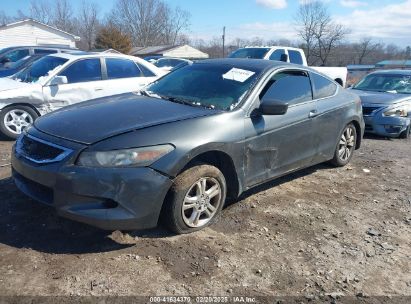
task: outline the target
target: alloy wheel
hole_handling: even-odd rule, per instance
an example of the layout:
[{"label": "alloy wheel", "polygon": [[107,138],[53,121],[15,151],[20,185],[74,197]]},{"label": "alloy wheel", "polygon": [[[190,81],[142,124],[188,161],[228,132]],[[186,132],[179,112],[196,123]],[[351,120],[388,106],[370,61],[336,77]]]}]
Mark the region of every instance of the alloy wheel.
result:
[{"label": "alloy wheel", "polygon": [[350,125],[344,131],[340,139],[338,151],[339,157],[342,161],[346,161],[350,158],[353,151],[355,147],[355,132]]},{"label": "alloy wheel", "polygon": [[29,126],[33,123],[33,118],[29,113],[24,110],[20,109],[13,109],[6,113],[4,117],[4,125],[8,131],[12,133],[13,134],[21,134],[23,130]]},{"label": "alloy wheel", "polygon": [[222,198],[222,193],[220,184],[215,178],[209,177],[203,177],[192,185],[186,194],[182,206],[182,216],[185,224],[190,227],[195,228],[205,226],[216,214],[220,206]]}]

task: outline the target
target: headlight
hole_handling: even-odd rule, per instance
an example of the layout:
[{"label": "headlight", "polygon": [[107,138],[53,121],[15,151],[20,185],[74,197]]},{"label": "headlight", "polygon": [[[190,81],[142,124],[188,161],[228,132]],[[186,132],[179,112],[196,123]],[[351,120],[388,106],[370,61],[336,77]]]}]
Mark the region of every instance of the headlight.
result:
[{"label": "headlight", "polygon": [[384,115],[382,116],[393,117],[407,117],[408,115],[408,113],[406,109],[404,108],[393,108],[395,109],[390,109],[382,114]]},{"label": "headlight", "polygon": [[136,167],[147,166],[151,164],[174,149],[175,148],[171,145],[166,144],[164,145],[136,148],[110,151],[86,152],[81,153],[77,163],[82,166],[93,167]]}]

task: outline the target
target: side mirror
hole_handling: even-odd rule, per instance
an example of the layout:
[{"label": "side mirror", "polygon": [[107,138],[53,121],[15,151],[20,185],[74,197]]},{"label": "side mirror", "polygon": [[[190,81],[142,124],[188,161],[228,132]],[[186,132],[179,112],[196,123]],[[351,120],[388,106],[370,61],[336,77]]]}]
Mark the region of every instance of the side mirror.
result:
[{"label": "side mirror", "polygon": [[262,99],[259,110],[261,114],[266,115],[283,115],[287,112],[288,108],[288,103],[287,103],[269,98],[265,99],[265,98]]},{"label": "side mirror", "polygon": [[288,62],[288,55],[286,54],[281,54],[280,61],[284,62]]},{"label": "side mirror", "polygon": [[51,80],[50,85],[56,85],[67,84],[68,82],[68,80],[66,76],[56,76]]}]

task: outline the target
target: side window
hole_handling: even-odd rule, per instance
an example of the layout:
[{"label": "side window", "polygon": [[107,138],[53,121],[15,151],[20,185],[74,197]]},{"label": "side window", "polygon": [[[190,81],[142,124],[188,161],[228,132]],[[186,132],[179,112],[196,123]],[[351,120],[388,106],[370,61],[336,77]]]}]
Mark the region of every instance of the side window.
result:
[{"label": "side window", "polygon": [[272,60],[280,61],[281,60],[281,56],[286,53],[284,49],[278,49],[276,50],[270,55],[269,59]]},{"label": "side window", "polygon": [[141,70],[145,77],[155,77],[156,75],[148,68],[142,64],[138,63],[136,63],[140,70]]},{"label": "side window", "polygon": [[141,71],[133,61],[124,59],[114,58],[107,58],[106,61],[107,73],[108,79],[130,78],[133,77],[141,77]]},{"label": "side window", "polygon": [[102,78],[101,74],[101,70],[100,59],[85,59],[76,62],[72,64],[59,74],[61,76],[66,76],[68,80],[68,83],[74,83],[94,81],[101,80]]},{"label": "side window", "polygon": [[34,54],[50,54],[57,53],[57,50],[47,49],[34,49]]},{"label": "side window", "polygon": [[273,77],[262,91],[260,95],[260,99],[267,97],[274,99],[279,101],[286,102],[290,105],[294,105],[300,103],[312,100],[312,91],[311,87],[310,80],[307,73],[303,71],[287,71],[283,72],[280,72],[274,75]]},{"label": "side window", "polygon": [[337,85],[331,81],[326,78],[315,73],[311,73],[312,83],[313,81],[314,93],[314,99],[317,99],[329,97],[335,94],[335,93],[337,89]]},{"label": "side window", "polygon": [[27,49],[19,49],[21,50],[16,50],[9,53],[3,57],[1,61],[7,62],[15,62],[29,55],[29,50]]},{"label": "side window", "polygon": [[303,64],[303,60],[300,52],[293,50],[288,50],[290,61],[291,63],[298,64]]}]

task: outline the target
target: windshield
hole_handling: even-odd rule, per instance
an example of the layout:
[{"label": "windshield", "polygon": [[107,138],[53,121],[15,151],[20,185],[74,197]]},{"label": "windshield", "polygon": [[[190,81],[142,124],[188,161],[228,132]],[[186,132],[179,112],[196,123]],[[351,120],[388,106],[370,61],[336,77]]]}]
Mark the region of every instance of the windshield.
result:
[{"label": "windshield", "polygon": [[267,53],[270,49],[268,48],[241,48],[243,49],[239,49],[230,54],[229,58],[244,58],[259,59],[263,59]]},{"label": "windshield", "polygon": [[222,110],[233,110],[251,88],[259,75],[260,71],[235,68],[231,66],[201,63],[199,64],[188,65],[168,74],[147,87],[146,91],[150,96],[159,97],[175,102],[179,102],[192,105]]},{"label": "windshield", "polygon": [[352,88],[355,89],[369,91],[384,92],[406,94],[411,94],[411,75],[389,74],[370,74],[364,78],[356,85]]},{"label": "windshield", "polygon": [[52,56],[46,56],[36,61],[31,65],[14,75],[12,78],[20,81],[30,83],[34,83],[38,81],[42,77],[47,76],[49,72],[68,61],[68,59],[61,58]]}]

